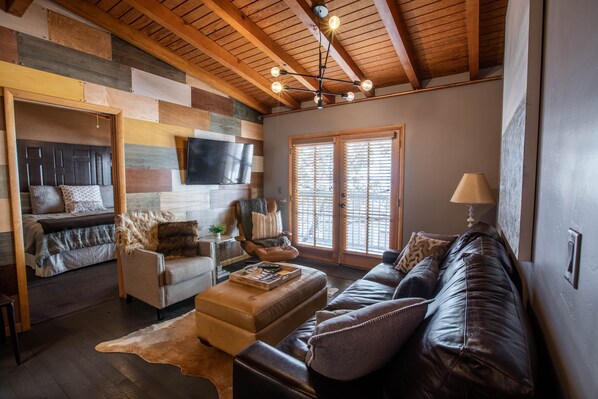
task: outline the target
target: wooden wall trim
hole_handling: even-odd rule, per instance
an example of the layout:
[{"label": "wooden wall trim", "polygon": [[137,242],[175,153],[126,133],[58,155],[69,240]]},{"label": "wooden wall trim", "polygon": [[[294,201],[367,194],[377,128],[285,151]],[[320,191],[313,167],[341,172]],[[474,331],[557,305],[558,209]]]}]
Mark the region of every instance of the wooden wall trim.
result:
[{"label": "wooden wall trim", "polygon": [[25,265],[24,243],[23,236],[20,232],[22,231],[21,207],[18,177],[18,167],[16,137],[16,125],[14,107],[14,95],[11,90],[4,88],[4,109],[6,130],[7,150],[7,161],[9,182],[9,190],[14,248],[14,252],[17,276],[19,296],[19,306],[21,325],[21,330],[28,330],[30,327],[30,322],[28,292]]}]

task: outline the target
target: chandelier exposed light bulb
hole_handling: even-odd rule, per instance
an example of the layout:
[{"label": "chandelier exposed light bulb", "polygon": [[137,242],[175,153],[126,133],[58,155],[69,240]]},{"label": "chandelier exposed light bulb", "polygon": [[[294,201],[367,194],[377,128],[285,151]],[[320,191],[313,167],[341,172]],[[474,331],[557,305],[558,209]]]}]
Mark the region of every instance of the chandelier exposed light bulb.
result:
[{"label": "chandelier exposed light bulb", "polygon": [[349,102],[352,102],[354,100],[355,96],[353,92],[349,92],[342,96]]},{"label": "chandelier exposed light bulb", "polygon": [[373,87],[373,83],[369,80],[364,80],[360,85],[362,89],[362,90],[366,91],[370,91]]},{"label": "chandelier exposed light bulb", "polygon": [[317,95],[317,93],[314,97],[314,103],[318,104],[318,103],[320,100],[320,96]]},{"label": "chandelier exposed light bulb", "polygon": [[332,16],[329,20],[328,23],[331,30],[333,31],[337,30],[340,25],[340,18],[336,16]]},{"label": "chandelier exposed light bulb", "polygon": [[274,77],[278,77],[280,74],[280,69],[277,67],[273,67],[271,70],[271,75]]},{"label": "chandelier exposed light bulb", "polygon": [[271,88],[273,92],[277,94],[281,92],[283,89],[283,87],[281,83],[276,81],[277,82],[273,82]]}]

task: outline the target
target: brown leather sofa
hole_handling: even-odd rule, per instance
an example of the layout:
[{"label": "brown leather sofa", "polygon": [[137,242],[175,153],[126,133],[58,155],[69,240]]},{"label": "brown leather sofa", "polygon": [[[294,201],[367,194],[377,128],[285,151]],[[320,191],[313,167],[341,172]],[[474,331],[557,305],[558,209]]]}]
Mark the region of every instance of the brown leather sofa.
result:
[{"label": "brown leather sofa", "polygon": [[[424,320],[390,362],[378,371],[353,381],[343,382],[326,378],[308,367],[304,361],[308,349],[307,342],[314,329],[315,318],[309,320],[274,347],[258,341],[236,356],[233,367],[233,393],[235,399],[262,398],[455,398],[530,398],[536,396],[537,364],[533,335],[513,281],[513,266],[495,228],[479,223],[467,231],[453,243],[440,267],[440,275]],[[328,305],[326,309],[356,309],[382,301],[389,300],[404,274],[395,270],[392,264],[399,254],[398,251],[386,251],[382,262]]]}]

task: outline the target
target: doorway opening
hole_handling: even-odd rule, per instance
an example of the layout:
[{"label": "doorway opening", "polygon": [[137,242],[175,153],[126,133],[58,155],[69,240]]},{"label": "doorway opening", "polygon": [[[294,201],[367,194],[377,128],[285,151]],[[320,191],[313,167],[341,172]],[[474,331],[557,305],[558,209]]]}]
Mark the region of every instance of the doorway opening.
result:
[{"label": "doorway opening", "polygon": [[[92,104],[40,94],[4,88],[4,103],[6,127],[7,162],[9,186],[10,209],[14,247],[14,259],[17,278],[19,319],[18,328],[22,331],[28,330],[31,324],[27,280],[27,268],[25,258],[25,244],[23,234],[23,208],[24,202],[21,198],[21,182],[19,178],[19,166],[17,136],[17,121],[16,110],[23,105],[27,106],[32,105],[51,107],[54,115],[60,110],[68,110],[96,115],[94,124],[99,124],[100,115],[105,116],[110,126],[110,134],[108,142],[111,153],[112,172],[107,172],[102,168],[103,163],[95,165],[102,169],[101,174],[109,173],[113,184],[113,212],[107,216],[114,221],[114,216],[126,211],[124,172],[124,118],[120,109]],[[119,261],[116,267],[119,292],[122,296],[122,281]],[[82,154],[78,152],[76,158],[77,162],[82,161],[84,157],[78,157]],[[94,158],[87,163],[88,167],[98,160]],[[80,168],[78,173],[86,170],[82,162]],[[47,137],[47,131],[40,133],[42,138]],[[96,167],[95,174],[99,173]]]}]

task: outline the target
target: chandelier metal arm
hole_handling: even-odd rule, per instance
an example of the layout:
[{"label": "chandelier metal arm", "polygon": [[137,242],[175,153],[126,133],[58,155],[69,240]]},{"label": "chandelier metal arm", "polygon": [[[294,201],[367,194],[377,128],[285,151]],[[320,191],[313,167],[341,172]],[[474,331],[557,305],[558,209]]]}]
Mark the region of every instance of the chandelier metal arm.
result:
[{"label": "chandelier metal arm", "polygon": [[306,77],[313,78],[318,80],[322,80],[351,84],[355,86],[358,86],[362,83],[358,81],[353,81],[337,79],[333,78],[323,77],[307,74],[303,74],[291,72],[284,70],[281,69],[280,72],[281,75],[290,75]]},{"label": "chandelier metal arm", "polygon": [[305,92],[311,93],[319,95],[326,95],[342,97],[346,96],[346,93],[334,93],[316,90],[307,89],[305,88],[296,88],[292,87],[284,86],[284,90],[294,91]]}]

